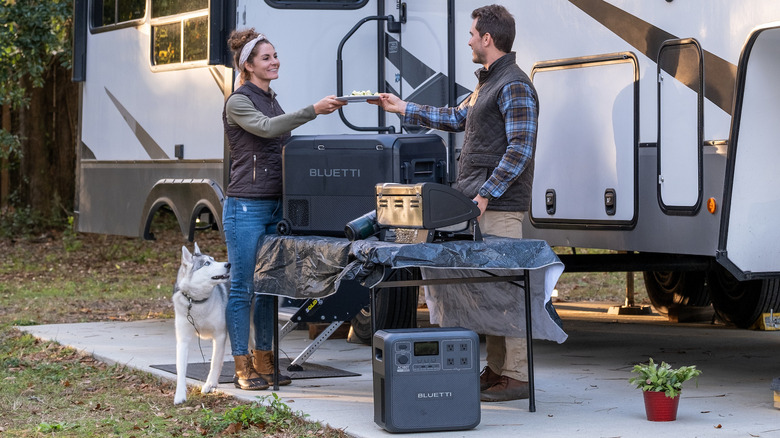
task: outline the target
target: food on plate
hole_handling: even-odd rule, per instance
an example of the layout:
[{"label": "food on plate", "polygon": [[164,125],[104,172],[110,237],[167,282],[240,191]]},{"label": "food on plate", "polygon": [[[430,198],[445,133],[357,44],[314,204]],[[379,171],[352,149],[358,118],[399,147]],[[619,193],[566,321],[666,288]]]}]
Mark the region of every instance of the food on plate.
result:
[{"label": "food on plate", "polygon": [[377,101],[381,98],[379,93],[373,93],[369,90],[357,91],[359,90],[353,90],[351,94],[343,96],[337,97],[338,100],[348,102],[358,102]]}]

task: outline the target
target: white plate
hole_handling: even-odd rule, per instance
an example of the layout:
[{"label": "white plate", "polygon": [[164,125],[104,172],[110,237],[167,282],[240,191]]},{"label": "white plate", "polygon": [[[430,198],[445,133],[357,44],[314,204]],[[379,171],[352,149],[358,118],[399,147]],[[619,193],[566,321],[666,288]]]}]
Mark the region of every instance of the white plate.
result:
[{"label": "white plate", "polygon": [[370,100],[378,100],[381,98],[377,95],[349,95],[345,96],[341,96],[336,99],[349,102],[364,102]]}]

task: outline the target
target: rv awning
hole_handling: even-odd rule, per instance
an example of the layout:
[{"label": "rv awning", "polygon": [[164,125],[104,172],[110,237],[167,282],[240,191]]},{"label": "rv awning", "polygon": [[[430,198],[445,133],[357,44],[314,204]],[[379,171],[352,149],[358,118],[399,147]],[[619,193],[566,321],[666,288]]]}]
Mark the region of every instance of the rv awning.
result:
[{"label": "rv awning", "polygon": [[[345,239],[316,236],[290,236],[268,235],[258,250],[254,281],[256,292],[295,298],[321,298],[336,292],[340,281],[355,279],[368,288],[380,283],[388,270],[404,268],[421,268],[424,279],[475,276],[518,276],[529,270],[534,338],[563,342],[567,336],[561,328],[550,302],[552,291],[564,268],[561,262],[546,242],[541,240],[486,237],[483,242],[455,241],[437,243],[399,244],[370,239],[351,242]],[[431,322],[443,326],[458,326],[471,329],[479,333],[520,337],[525,336],[523,287],[515,282],[438,285],[425,287]]]}]

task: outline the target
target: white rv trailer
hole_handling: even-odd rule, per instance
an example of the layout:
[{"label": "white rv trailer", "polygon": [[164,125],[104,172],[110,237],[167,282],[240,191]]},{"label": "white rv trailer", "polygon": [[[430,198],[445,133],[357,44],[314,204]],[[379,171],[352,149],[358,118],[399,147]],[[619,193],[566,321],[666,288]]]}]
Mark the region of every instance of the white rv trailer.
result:
[{"label": "white rv trailer", "polygon": [[[780,174],[774,169],[780,160],[780,6],[776,0],[515,0],[503,2],[517,19],[515,49],[519,66],[532,76],[540,97],[540,119],[532,208],[523,235],[547,240],[551,245],[610,249],[626,253],[598,260],[562,255],[569,270],[643,270],[651,298],[658,307],[712,303],[722,318],[747,327],[763,312],[780,308],[780,226]],[[440,106],[456,104],[477,84],[467,42],[472,10],[488,2],[467,0],[75,0],[74,79],[81,83],[76,206],[78,231],[150,237],[150,220],[162,205],[174,210],[185,236],[192,239],[198,217],[221,227],[221,204],[228,160],[221,120],[223,101],[231,93],[234,75],[224,40],[233,28],[254,27],[272,40],[281,60],[281,75],[273,85],[285,110],[296,110],[326,95],[369,89],[396,93],[408,100]],[[420,128],[400,126],[399,119],[364,104],[350,104],[337,116],[324,116],[297,129],[293,134],[346,134],[360,131],[411,132]],[[451,151],[450,169],[454,169],[461,136],[442,133]]]}]

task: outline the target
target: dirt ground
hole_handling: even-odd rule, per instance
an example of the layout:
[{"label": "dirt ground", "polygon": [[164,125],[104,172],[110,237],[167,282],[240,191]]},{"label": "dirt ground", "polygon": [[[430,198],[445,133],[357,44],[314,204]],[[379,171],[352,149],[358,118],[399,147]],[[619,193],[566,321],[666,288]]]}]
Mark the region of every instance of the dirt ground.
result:
[{"label": "dirt ground", "polygon": [[[0,253],[4,254],[0,267],[0,320],[8,323],[18,319],[31,319],[38,324],[144,319],[150,317],[172,317],[173,313],[170,297],[181,257],[181,246],[193,247],[174,226],[169,225],[155,231],[156,240],[67,232],[51,232],[31,238],[0,239]],[[221,235],[216,229],[196,232],[196,241],[203,252],[210,254],[218,260],[227,260],[226,249]]]}]

